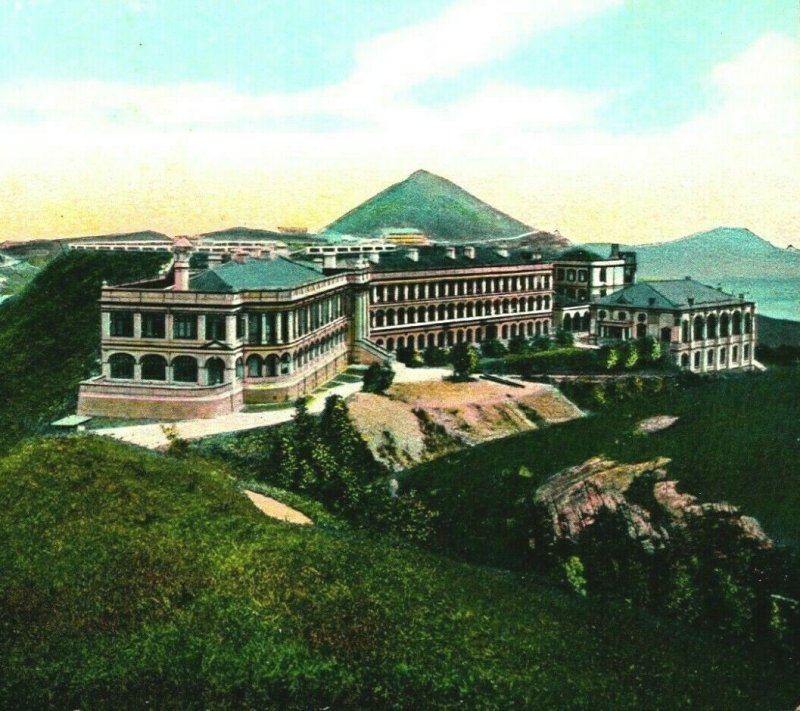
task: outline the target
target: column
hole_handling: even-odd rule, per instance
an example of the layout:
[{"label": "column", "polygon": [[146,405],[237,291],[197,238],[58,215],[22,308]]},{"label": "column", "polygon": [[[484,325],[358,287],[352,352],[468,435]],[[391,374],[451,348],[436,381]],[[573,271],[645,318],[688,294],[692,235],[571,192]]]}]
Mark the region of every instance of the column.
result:
[{"label": "column", "polygon": [[261,313],[261,331],[260,340],[262,344],[267,343],[266,337],[267,337],[268,313]]},{"label": "column", "polygon": [[275,329],[276,335],[275,337],[276,343],[280,344],[284,343],[283,325],[282,312],[278,312],[274,315],[275,321]]},{"label": "column", "polygon": [[[141,364],[137,358],[134,365],[134,370],[133,379],[136,381],[141,381]],[[105,362],[103,365],[104,375],[107,365]],[[169,370],[169,365],[168,368]]]},{"label": "column", "polygon": [[205,340],[205,314],[199,314],[197,318],[197,337],[201,340]]},{"label": "column", "polygon": [[165,316],[165,336],[167,340],[173,339],[174,320],[172,312],[167,312]]},{"label": "column", "polygon": [[296,339],[295,332],[295,326],[294,311],[290,310],[287,315],[288,321],[288,325],[287,342],[291,342]]},{"label": "column", "polygon": [[142,335],[142,316],[141,312],[134,312],[133,317],[133,336],[137,339],[141,339]]},{"label": "column", "polygon": [[226,330],[226,343],[230,345],[235,345],[237,342],[237,314],[226,314],[225,318]]},{"label": "column", "polygon": [[105,338],[110,337],[110,313],[104,310],[101,314],[101,335]]}]

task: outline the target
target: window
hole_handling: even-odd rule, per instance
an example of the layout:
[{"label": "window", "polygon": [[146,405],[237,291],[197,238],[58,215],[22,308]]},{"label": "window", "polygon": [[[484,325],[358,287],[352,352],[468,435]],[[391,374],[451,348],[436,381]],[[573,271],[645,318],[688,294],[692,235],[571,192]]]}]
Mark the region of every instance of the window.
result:
[{"label": "window", "polygon": [[575,281],[576,277],[576,272],[574,269],[571,269],[567,270],[567,280],[570,281]]},{"label": "window", "polygon": [[134,333],[133,320],[133,313],[125,311],[112,311],[110,314],[110,335],[113,337],[133,337]]},{"label": "window", "polygon": [[133,379],[134,375],[134,371],[135,359],[131,355],[122,353],[111,355],[109,359],[110,377],[113,379]]},{"label": "window", "polygon": [[600,310],[598,314],[599,319],[602,320],[606,319],[607,315],[607,312],[604,310]]},{"label": "window", "polygon": [[617,315],[618,320],[623,321],[627,319],[627,312],[623,311],[619,311]]},{"label": "window", "polygon": [[249,377],[261,377],[262,373],[262,364],[263,362],[260,356],[254,354],[250,356],[247,360],[247,372]]},{"label": "window", "polygon": [[223,314],[207,314],[205,318],[205,339],[209,341],[219,341],[224,342],[226,339],[226,316]]},{"label": "window", "polygon": [[558,270],[557,268],[557,276],[556,278],[560,281],[564,280],[565,276],[565,271],[563,268],[559,268]]},{"label": "window", "polygon": [[237,358],[235,365],[235,376],[237,380],[242,380],[244,377],[244,366],[242,358]]},{"label": "window", "polygon": [[196,383],[198,370],[197,366],[197,362],[195,358],[188,356],[179,356],[174,359],[172,364],[173,372],[173,379],[176,382],[191,383]]},{"label": "window", "polygon": [[750,346],[748,345],[744,345],[743,350],[743,359],[745,362],[749,360],[750,356]]},{"label": "window", "polygon": [[701,364],[701,355],[700,351],[698,351],[694,353],[694,367],[695,369],[699,369]]},{"label": "window", "polygon": [[599,271],[599,282],[603,283],[606,282],[607,276],[607,269],[606,267],[602,267]]},{"label": "window", "polygon": [[714,364],[714,350],[710,349],[707,352],[707,364],[710,366]]},{"label": "window", "polygon": [[146,338],[165,338],[165,315],[162,313],[148,313],[146,312],[142,314],[142,336]]},{"label": "window", "polygon": [[193,314],[177,314],[174,316],[173,337],[176,339],[197,339],[197,316]]},{"label": "window", "polygon": [[588,278],[588,275],[586,270],[579,270],[578,273],[578,281],[583,283],[587,282]]},{"label": "window", "polygon": [[142,373],[141,377],[144,380],[166,381],[167,360],[161,356],[155,355],[146,355],[141,360]]},{"label": "window", "polygon": [[246,332],[247,318],[245,314],[238,314],[236,321],[236,336],[237,340],[243,340]]},{"label": "window", "polygon": [[211,386],[221,384],[224,382],[225,365],[223,360],[219,358],[213,358],[206,362],[206,377],[207,385]]}]

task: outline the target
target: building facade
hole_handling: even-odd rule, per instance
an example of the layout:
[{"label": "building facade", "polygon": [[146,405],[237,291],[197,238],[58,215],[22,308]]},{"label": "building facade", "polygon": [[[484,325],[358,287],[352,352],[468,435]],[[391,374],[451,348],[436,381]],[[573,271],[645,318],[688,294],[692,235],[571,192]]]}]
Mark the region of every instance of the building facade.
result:
[{"label": "building facade", "polygon": [[676,365],[692,372],[712,372],[736,369],[750,369],[754,366],[756,339],[756,304],[740,295],[735,296],[697,282],[687,277],[685,279],[647,282],[633,285],[598,300],[591,305],[591,342],[600,345],[611,344],[636,338],[651,337],[660,341]]},{"label": "building facade", "polygon": [[456,344],[546,336],[558,328],[586,333],[593,346],[649,335],[664,342],[678,366],[700,372],[752,366],[755,343],[755,304],[688,280],[633,285],[636,259],[614,250],[607,260],[593,253],[577,254],[574,250],[553,262],[531,252],[479,247],[430,246],[369,253],[342,264],[335,254],[323,254],[323,264],[291,259],[273,251],[238,252],[224,264],[210,258],[208,269],[191,273],[188,260],[196,246],[185,238],[172,242],[173,264],[159,279],[118,286],[103,286],[101,300],[101,373],[80,385],[78,414],[113,417],[175,419],[212,416],[238,411],[246,405],[290,400],[314,390],[352,364],[388,360],[400,348],[450,347]]}]

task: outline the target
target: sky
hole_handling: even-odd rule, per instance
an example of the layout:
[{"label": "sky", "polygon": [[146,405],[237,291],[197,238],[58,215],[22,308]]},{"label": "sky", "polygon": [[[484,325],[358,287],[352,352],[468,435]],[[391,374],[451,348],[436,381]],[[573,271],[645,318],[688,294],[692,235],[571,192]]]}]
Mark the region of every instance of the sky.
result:
[{"label": "sky", "polygon": [[800,244],[800,2],[794,0],[239,0],[0,0],[0,240],[152,230],[185,235],[233,226],[320,228],[353,206],[419,168],[443,175],[491,204],[540,229],[557,230],[574,241],[652,242],[672,239],[721,225],[747,227],[777,245]]}]

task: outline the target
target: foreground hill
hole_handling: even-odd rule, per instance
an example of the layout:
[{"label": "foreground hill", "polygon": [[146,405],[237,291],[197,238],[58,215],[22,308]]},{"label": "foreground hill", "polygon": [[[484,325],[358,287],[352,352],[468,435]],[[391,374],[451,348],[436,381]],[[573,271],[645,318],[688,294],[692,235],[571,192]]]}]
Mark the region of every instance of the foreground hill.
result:
[{"label": "foreground hill", "polygon": [[794,702],[788,672],[675,624],[662,625],[630,612],[616,612],[512,576],[453,562],[342,529],[295,527],[266,518],[238,491],[221,465],[171,459],[98,438],[75,437],[32,441],[0,462],[0,570],[0,706],[7,708],[190,708],[575,709],[786,708]]},{"label": "foreground hill", "polygon": [[[516,237],[525,233],[535,232],[534,228],[494,208],[450,181],[423,170],[418,170],[404,180],[389,187],[351,210],[327,226],[326,231],[357,235],[375,235],[383,228],[418,228],[435,240],[462,242]],[[562,249],[570,243],[560,237],[542,232],[537,234],[540,247]]]},{"label": "foreground hill", "polygon": [[169,256],[155,253],[71,252],[54,258],[20,294],[0,306],[0,452],[18,438],[42,429],[47,423],[74,410],[78,383],[91,374],[99,354],[99,296],[102,282],[120,283],[154,276]]},{"label": "foreground hill", "polygon": [[721,227],[667,242],[631,246],[637,253],[639,273],[642,278],[679,278],[689,274],[698,279],[712,281],[734,277],[764,278],[769,277],[792,277],[800,279],[800,252],[786,250],[777,247],[747,229],[740,228]]}]

